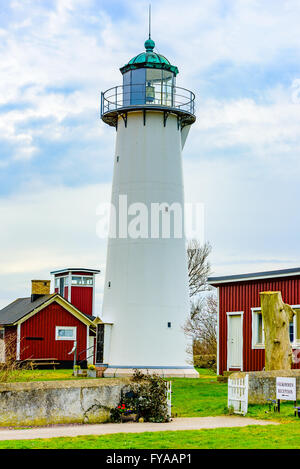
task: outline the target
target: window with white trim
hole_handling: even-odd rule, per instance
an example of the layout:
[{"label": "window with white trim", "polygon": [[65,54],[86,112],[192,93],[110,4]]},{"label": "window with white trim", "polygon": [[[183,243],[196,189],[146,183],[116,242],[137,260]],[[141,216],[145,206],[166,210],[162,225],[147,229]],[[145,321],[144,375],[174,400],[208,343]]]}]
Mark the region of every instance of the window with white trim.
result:
[{"label": "window with white trim", "polygon": [[252,309],[252,347],[255,348],[263,348],[264,346],[264,330],[263,325],[262,314],[260,309]]},{"label": "window with white trim", "polygon": [[93,286],[93,278],[92,276],[86,277],[88,276],[72,276],[72,285],[79,286]]},{"label": "window with white trim", "polygon": [[77,331],[77,327],[61,326],[56,326],[56,340],[76,340]]},{"label": "window with white trim", "polygon": [[[260,308],[252,308],[252,348],[264,348],[265,338],[262,316]],[[300,347],[300,305],[292,306],[296,313],[293,318],[293,321],[289,325],[289,332],[291,345],[295,347],[297,346]]]}]

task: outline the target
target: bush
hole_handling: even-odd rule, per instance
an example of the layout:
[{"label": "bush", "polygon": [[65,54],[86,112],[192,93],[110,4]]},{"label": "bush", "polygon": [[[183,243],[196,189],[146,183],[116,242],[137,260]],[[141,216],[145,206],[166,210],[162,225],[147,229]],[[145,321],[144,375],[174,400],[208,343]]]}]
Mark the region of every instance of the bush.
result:
[{"label": "bush", "polygon": [[[30,369],[30,363],[23,363],[16,360],[16,337],[14,336],[6,338],[5,343],[5,362],[0,364],[0,383],[11,382],[17,381],[19,376],[22,372],[22,370],[26,369]],[[21,347],[21,341],[20,343],[20,349]]]},{"label": "bush", "polygon": [[213,354],[209,355],[208,354],[206,355],[202,354],[204,355],[195,355],[194,358],[194,366],[200,368],[213,369],[215,372],[216,370],[216,365],[217,359],[216,355]]},{"label": "bush", "polygon": [[130,413],[136,414],[137,420],[141,418],[146,422],[165,422],[169,421],[166,390],[166,381],[162,378],[156,375],[145,375],[139,371],[136,370],[131,380],[129,392],[122,393],[120,402],[116,409],[111,410],[111,420],[116,421],[121,421],[121,416],[124,411],[123,409],[130,410]]}]

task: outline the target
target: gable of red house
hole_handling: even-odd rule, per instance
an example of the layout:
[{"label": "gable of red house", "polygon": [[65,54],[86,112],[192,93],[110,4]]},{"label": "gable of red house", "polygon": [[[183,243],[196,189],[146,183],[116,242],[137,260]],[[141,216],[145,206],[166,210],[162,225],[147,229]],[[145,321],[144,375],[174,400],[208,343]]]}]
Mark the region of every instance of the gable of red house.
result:
[{"label": "gable of red house", "polygon": [[94,318],[83,313],[58,294],[42,294],[35,297],[19,299],[0,311],[0,326],[4,331],[3,335],[4,347],[4,358],[11,354],[19,361],[31,359],[54,359],[59,361],[61,367],[71,367],[73,362],[73,355],[69,354],[76,339],[77,343],[78,359],[84,363],[89,357],[90,336],[94,340]]}]

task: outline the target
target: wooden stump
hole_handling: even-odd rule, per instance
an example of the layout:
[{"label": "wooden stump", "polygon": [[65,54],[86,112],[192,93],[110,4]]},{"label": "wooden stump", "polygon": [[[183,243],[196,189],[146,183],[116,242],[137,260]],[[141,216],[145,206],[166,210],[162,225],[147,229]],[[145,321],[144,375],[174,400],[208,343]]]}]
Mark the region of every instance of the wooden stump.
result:
[{"label": "wooden stump", "polygon": [[290,344],[289,329],[289,325],[292,320],[295,313],[291,307],[283,302],[280,290],[276,292],[269,291],[260,293],[261,307],[262,317],[264,326],[265,340],[265,371],[276,370],[287,370],[291,369],[292,361],[292,348]]}]

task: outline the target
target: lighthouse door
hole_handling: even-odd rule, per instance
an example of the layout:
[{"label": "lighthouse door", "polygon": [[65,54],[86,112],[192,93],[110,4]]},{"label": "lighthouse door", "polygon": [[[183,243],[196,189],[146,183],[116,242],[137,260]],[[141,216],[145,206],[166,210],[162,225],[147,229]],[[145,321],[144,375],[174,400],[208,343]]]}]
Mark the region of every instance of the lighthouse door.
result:
[{"label": "lighthouse door", "polygon": [[228,329],[227,352],[227,366],[228,370],[233,369],[237,369],[242,370],[243,364],[243,360],[242,353],[243,349],[242,330],[242,319],[243,317],[241,313],[227,313],[228,321]]},{"label": "lighthouse door", "polygon": [[97,332],[96,351],[96,362],[97,364],[101,364],[103,363],[104,353],[104,324],[98,324],[97,328]]}]

